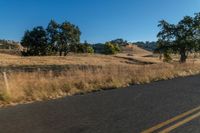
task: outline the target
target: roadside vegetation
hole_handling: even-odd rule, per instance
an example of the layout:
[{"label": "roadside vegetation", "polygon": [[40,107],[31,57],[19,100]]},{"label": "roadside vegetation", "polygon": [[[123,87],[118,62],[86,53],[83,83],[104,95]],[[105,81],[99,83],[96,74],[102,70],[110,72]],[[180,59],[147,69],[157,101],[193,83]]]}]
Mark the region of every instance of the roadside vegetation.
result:
[{"label": "roadside vegetation", "polygon": [[129,85],[149,83],[153,81],[163,80],[170,79],[181,76],[186,76],[200,73],[200,65],[188,64],[169,64],[165,64],[143,65],[134,65],[136,66],[128,65],[109,65],[98,67],[87,67],[83,69],[73,68],[73,67],[65,71],[59,73],[49,72],[33,72],[29,73],[25,72],[16,72],[8,74],[9,89],[9,93],[5,91],[6,89],[5,83],[1,79],[0,82],[1,87],[0,100],[0,105],[4,106],[3,105],[15,103],[22,103],[52,99],[70,95],[78,94],[96,91],[116,88],[129,86]]},{"label": "roadside vegetation", "polygon": [[[46,28],[39,26],[25,32],[23,39],[21,41],[21,45],[13,45],[7,46],[7,41],[2,41],[5,45],[0,45],[2,48],[6,48],[5,52],[1,52],[0,57],[0,106],[18,103],[24,103],[52,99],[70,95],[80,94],[102,90],[124,87],[131,85],[149,83],[153,81],[171,79],[176,77],[192,75],[200,73],[200,62],[199,58],[200,42],[200,14],[195,14],[194,17],[185,16],[177,25],[171,24],[163,20],[159,22],[160,31],[158,34],[158,39],[157,43],[153,42],[137,42],[135,45],[122,39],[117,39],[100,44],[90,44],[86,41],[83,43],[80,42],[80,38],[81,32],[78,26],[66,21],[60,24],[53,20],[48,25]],[[9,54],[8,49],[14,49],[19,47],[22,56],[11,54]],[[142,49],[146,47],[149,51]],[[144,44],[146,46],[140,46]]]}]

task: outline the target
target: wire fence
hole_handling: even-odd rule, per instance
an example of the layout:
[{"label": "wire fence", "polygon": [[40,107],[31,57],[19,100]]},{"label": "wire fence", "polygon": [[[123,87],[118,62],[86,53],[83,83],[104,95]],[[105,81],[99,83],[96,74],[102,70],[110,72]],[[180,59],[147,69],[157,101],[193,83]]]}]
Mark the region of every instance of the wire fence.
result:
[{"label": "wire fence", "polygon": [[76,65],[78,64],[73,65],[69,64],[71,65],[49,65],[41,66],[37,65],[33,66],[0,66],[0,73],[7,72],[7,73],[18,72],[44,72],[44,73],[52,71],[52,72],[57,73],[62,73],[64,71],[77,70],[81,70],[85,71],[88,70],[92,70],[101,69],[102,67],[103,66],[93,65]]}]

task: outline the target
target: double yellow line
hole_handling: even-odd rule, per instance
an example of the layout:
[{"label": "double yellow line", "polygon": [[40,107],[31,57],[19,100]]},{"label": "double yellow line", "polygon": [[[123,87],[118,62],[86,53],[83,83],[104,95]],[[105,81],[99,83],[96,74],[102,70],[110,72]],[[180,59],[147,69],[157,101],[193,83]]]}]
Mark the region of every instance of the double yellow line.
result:
[{"label": "double yellow line", "polygon": [[[159,131],[159,133],[169,133],[171,131],[181,126],[182,125],[186,124],[187,123],[198,117],[200,117],[200,106],[193,109],[192,109],[182,114],[181,114],[168,120],[159,124],[154,126],[144,131],[142,133],[153,133],[158,130],[170,124],[172,124],[171,126],[165,128],[166,128],[160,131]],[[172,124],[173,122],[176,122],[175,124]],[[180,119],[184,118],[183,120],[180,120]],[[180,120],[179,122],[178,120]],[[177,123],[176,121],[178,121]],[[185,117],[185,118],[184,118]]]}]

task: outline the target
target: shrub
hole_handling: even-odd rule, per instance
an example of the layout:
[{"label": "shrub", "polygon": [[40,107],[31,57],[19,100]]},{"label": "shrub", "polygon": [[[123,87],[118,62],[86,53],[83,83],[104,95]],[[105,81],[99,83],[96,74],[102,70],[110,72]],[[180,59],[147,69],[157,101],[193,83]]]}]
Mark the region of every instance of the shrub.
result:
[{"label": "shrub", "polygon": [[111,42],[108,42],[106,43],[104,49],[105,47],[105,54],[115,54],[119,52],[120,52],[120,47],[118,45],[110,43]]},{"label": "shrub", "polygon": [[166,62],[171,62],[172,60],[172,59],[169,53],[167,52],[164,53],[164,57],[163,61]]}]

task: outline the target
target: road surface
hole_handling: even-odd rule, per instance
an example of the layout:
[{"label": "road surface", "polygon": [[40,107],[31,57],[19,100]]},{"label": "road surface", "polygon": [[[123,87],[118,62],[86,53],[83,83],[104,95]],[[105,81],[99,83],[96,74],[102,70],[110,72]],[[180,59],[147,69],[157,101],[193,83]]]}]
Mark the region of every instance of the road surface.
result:
[{"label": "road surface", "polygon": [[185,133],[200,133],[200,76],[190,76],[192,77],[181,78],[165,81],[160,81],[148,84],[131,86],[126,88],[104,91],[92,93],[84,95],[79,95],[70,97],[66,97],[61,99],[24,105],[20,105],[13,107],[4,108],[0,109],[0,132],[3,133],[136,133],[145,132],[143,133],[160,132]]}]

